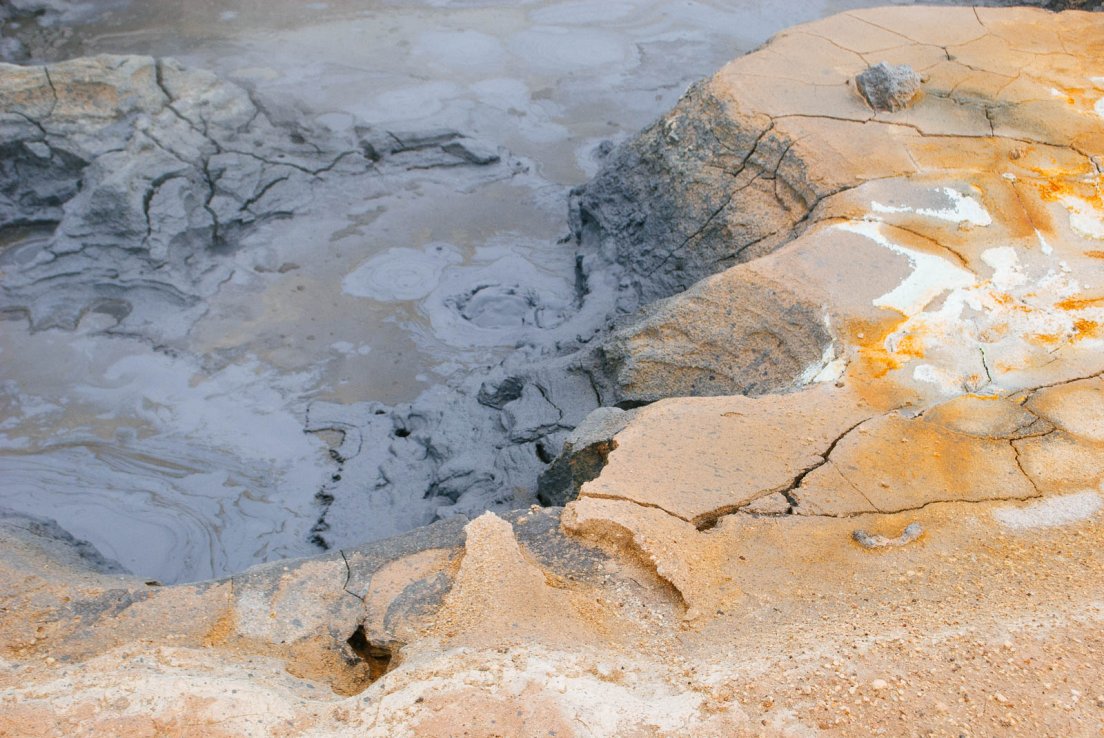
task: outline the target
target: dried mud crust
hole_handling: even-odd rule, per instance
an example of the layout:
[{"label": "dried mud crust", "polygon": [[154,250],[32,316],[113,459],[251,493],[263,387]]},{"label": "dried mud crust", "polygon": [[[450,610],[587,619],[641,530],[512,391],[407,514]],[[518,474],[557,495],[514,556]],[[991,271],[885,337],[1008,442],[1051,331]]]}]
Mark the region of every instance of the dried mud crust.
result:
[{"label": "dried mud crust", "polygon": [[[1104,153],[1095,62],[1104,51],[1104,28],[1089,15],[1038,11],[892,8],[843,14],[787,32],[694,91],[725,103],[711,114],[767,122],[769,134],[787,142],[777,161],[790,186],[813,193],[798,236],[701,284],[699,291],[670,297],[661,316],[684,334],[706,289],[712,306],[764,284],[784,284],[761,299],[815,305],[830,345],[783,393],[668,398],[593,422],[570,440],[588,457],[559,471],[580,493],[567,507],[439,524],[383,545],[254,570],[230,581],[132,594],[136,584],[67,568],[29,577],[50,562],[19,548],[2,576],[18,584],[5,605],[2,727],[30,732],[202,730],[210,734],[455,735],[605,735],[1095,735],[1104,723],[1099,683],[1102,482],[1104,478],[1104,365],[1101,358],[1100,157]],[[671,160],[648,170],[660,198],[708,167],[710,134],[684,115],[677,141],[664,141],[662,122],[625,149]],[[873,114],[846,81],[882,58],[928,75],[919,101],[901,112]],[[487,404],[536,401],[505,380],[481,393]],[[582,230],[631,207],[615,198],[601,216],[598,197]],[[634,266],[613,230],[598,243]],[[715,321],[733,342],[751,328]],[[721,245],[694,241],[686,259]],[[727,180],[703,172],[707,194]],[[78,607],[97,602],[85,624]]]}]

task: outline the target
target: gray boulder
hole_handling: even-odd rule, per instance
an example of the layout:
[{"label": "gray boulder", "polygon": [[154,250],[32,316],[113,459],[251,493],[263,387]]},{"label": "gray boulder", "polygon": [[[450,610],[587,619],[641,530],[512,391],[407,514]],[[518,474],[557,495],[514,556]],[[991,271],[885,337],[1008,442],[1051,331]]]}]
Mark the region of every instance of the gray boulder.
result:
[{"label": "gray boulder", "polygon": [[789,152],[793,142],[777,134],[769,116],[743,112],[715,96],[707,82],[692,86],[673,110],[630,141],[614,149],[595,178],[572,192],[570,207],[571,227],[584,255],[583,269],[613,261],[623,270],[620,312],[631,313],[639,306],[682,291],[706,276],[769,252],[791,239],[799,224],[823,194],[805,180],[803,163]]},{"label": "gray boulder", "polygon": [[703,280],[685,292],[647,306],[613,333],[601,348],[605,368],[616,390],[616,401],[635,405],[670,397],[742,394],[755,395],[788,390],[807,382],[824,364],[826,354],[831,352],[833,338],[825,322],[821,307],[787,286],[743,266]]},{"label": "gray boulder", "polygon": [[921,90],[921,77],[908,65],[891,65],[885,62],[881,62],[868,68],[856,77],[856,87],[866,102],[876,111],[896,112],[911,105]]},{"label": "gray boulder", "polygon": [[595,410],[567,436],[561,453],[541,475],[538,482],[538,498],[542,504],[550,506],[562,506],[577,498],[582,485],[598,476],[606,464],[609,454],[616,446],[613,437],[626,426],[635,413],[614,407],[603,407]]}]

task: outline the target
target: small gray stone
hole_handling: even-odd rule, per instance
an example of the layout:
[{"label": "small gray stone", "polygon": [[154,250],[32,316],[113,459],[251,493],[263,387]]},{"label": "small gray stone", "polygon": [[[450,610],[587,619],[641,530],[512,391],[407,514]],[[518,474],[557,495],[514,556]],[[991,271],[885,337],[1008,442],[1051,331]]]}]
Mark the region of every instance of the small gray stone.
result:
[{"label": "small gray stone", "polygon": [[905,527],[901,535],[896,538],[890,539],[880,535],[871,534],[861,529],[855,530],[852,535],[853,540],[865,548],[870,549],[904,546],[919,538],[923,533],[923,527],[918,523],[914,522]]},{"label": "small gray stone", "polygon": [[909,106],[914,100],[920,89],[921,77],[908,65],[893,66],[885,62],[880,62],[864,71],[856,77],[856,85],[861,95],[874,110],[881,111],[895,112]]}]

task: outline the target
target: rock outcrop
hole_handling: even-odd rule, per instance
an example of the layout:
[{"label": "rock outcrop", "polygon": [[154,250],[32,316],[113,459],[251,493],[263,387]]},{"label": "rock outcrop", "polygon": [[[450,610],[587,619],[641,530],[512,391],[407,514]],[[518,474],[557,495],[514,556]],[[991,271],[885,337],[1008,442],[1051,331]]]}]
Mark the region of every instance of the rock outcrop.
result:
[{"label": "rock outcrop", "polygon": [[[664,296],[617,351],[646,358],[667,334],[707,348],[686,361],[727,370],[706,383],[626,361],[642,401],[687,391],[713,396],[661,398],[626,415],[606,410],[569,441],[581,458],[560,462],[561,487],[580,487],[568,506],[434,526],[402,538],[317,559],[264,566],[227,581],[166,588],[55,563],[39,532],[3,533],[0,686],[0,730],[29,734],[151,732],[317,735],[645,735],[1094,734],[1100,727],[1102,524],[1104,373],[1104,203],[1104,70],[1104,27],[1094,15],[1026,10],[895,8],[850,12],[788,31],[689,92],[673,113],[612,156],[610,168],[577,196],[576,223],[583,240],[614,255],[642,299]],[[926,78],[921,98],[897,112],[873,112],[853,86],[855,75],[880,60],[909,65]],[[785,340],[777,377],[766,383],[743,367],[763,321]],[[477,395],[490,407],[541,403],[505,375]],[[690,291],[673,294],[719,266],[733,267]],[[742,318],[742,300],[764,320]]]},{"label": "rock outcrop", "polygon": [[567,436],[561,453],[539,477],[537,497],[544,506],[560,506],[577,497],[581,485],[597,477],[606,463],[609,454],[616,446],[613,439],[631,420],[635,413],[612,407],[603,407],[592,412]]},{"label": "rock outcrop", "polygon": [[684,293],[643,307],[627,324],[614,331],[601,347],[602,362],[617,402],[633,405],[670,397],[734,394],[763,394],[793,388],[811,380],[833,357],[833,338],[827,314],[816,300],[810,300],[777,276],[756,274],[750,269],[736,275],[729,271],[701,280]]}]

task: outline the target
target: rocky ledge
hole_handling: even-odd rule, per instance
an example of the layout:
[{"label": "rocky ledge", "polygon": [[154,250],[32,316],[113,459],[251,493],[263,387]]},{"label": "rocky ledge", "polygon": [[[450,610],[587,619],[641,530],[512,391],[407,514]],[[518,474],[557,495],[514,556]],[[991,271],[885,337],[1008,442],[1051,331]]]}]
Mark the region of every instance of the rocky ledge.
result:
[{"label": "rocky ledge", "polygon": [[[674,111],[610,157],[603,174],[575,195],[574,224],[583,243],[617,261],[642,302],[662,297],[618,328],[600,357],[626,411],[604,409],[574,432],[541,491],[568,506],[438,524],[396,539],[315,559],[264,566],[225,581],[165,587],[120,576],[44,521],[3,520],[0,732],[26,734],[381,735],[1096,735],[1104,719],[1100,680],[1101,484],[1104,473],[1104,172],[1104,27],[1096,16],[1020,9],[895,8],[852,12],[793,29],[689,91]],[[879,62],[915,71],[921,86],[894,110],[874,110],[854,80]]]}]

